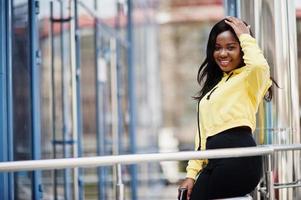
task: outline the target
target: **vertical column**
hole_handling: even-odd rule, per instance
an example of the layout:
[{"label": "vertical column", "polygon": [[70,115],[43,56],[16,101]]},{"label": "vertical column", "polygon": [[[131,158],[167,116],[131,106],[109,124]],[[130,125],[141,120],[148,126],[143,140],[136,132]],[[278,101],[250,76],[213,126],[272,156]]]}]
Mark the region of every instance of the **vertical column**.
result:
[{"label": "vertical column", "polygon": [[[51,87],[52,97],[51,101],[52,105],[51,104],[52,112],[52,141],[53,139],[52,145],[53,149],[52,154],[53,152],[53,158],[56,159],[57,157],[57,153],[56,155],[57,150],[56,145],[56,99],[56,93],[55,82],[56,78],[55,73],[55,66],[54,64],[55,60],[55,56],[54,33],[54,27],[53,18],[54,20],[53,11],[53,1],[51,1],[50,4],[50,19],[51,23],[50,28],[51,48]],[[57,180],[58,170],[54,169],[53,172],[53,185],[54,189],[53,190],[54,200],[57,200],[58,186]]]},{"label": "vertical column", "polygon": [[[82,157],[82,138],[83,140],[82,133],[82,121],[81,100],[81,74],[80,45],[80,34],[78,18],[78,2],[77,0],[73,0],[74,8],[74,15],[73,13],[74,19],[74,37],[75,43],[75,70],[74,68],[75,76],[75,93],[76,101],[72,103],[77,107],[73,110],[76,111],[74,115],[74,122],[76,123],[77,141],[77,151],[78,157]],[[78,172],[79,195],[79,199],[84,199],[84,184],[82,176],[83,173],[83,169],[79,169]]]},{"label": "vertical column", "polygon": [[[130,150],[132,154],[136,154],[136,115],[135,82],[135,77],[134,56],[134,43],[133,30],[134,28],[132,20],[132,14],[133,10],[132,5],[132,0],[127,0],[128,11],[127,16],[127,39],[129,43],[128,50],[128,81],[129,103],[129,110],[130,120],[129,124],[130,144]],[[131,180],[132,200],[136,200],[137,198],[137,166],[135,165],[131,165]]]},{"label": "vertical column", "polygon": [[[7,50],[7,45],[6,40],[8,36],[8,28],[5,24],[12,19],[7,17],[7,4],[5,1],[1,1],[0,4],[0,149],[0,162],[7,161],[9,160],[9,149],[10,147],[8,141],[9,136],[10,132],[9,122],[8,107],[9,102],[8,95],[7,86],[9,78],[8,79],[9,68],[11,68],[11,65],[8,65],[9,56],[9,52]],[[10,190],[9,177],[9,173],[0,173],[0,199],[12,199],[9,196],[11,192]]]},{"label": "vertical column", "polygon": [[[79,150],[78,147],[79,143],[78,130],[78,108],[77,103],[78,105],[77,99],[78,101],[77,94],[77,83],[76,62],[77,62],[76,57],[76,35],[74,15],[75,15],[75,2],[73,1],[69,1],[69,16],[71,20],[70,23],[70,32],[69,36],[70,44],[70,52],[71,74],[71,92],[72,116],[72,141],[74,141],[73,146],[73,157],[78,157]],[[73,198],[74,200],[83,199],[84,194],[83,193],[83,188],[81,184],[81,178],[79,173],[80,169],[78,168],[74,168],[73,171]]]},{"label": "vertical column", "polygon": [[[62,141],[63,149],[63,154],[64,158],[68,158],[70,155],[69,150],[69,146],[67,142],[69,139],[70,129],[69,104],[69,100],[68,95],[69,97],[68,80],[69,75],[66,59],[67,55],[66,54],[66,47],[65,43],[66,43],[65,37],[66,39],[65,28],[66,26],[64,25],[63,20],[65,16],[65,12],[64,12],[66,4],[64,0],[60,0],[60,34],[60,45],[61,77],[61,97],[62,107],[61,111],[62,117],[62,129],[63,137]],[[71,191],[70,193],[70,169],[64,169],[64,196],[66,200],[70,198]]]},{"label": "vertical column", "polygon": [[[106,71],[107,66],[106,63],[102,57],[101,50],[101,36],[99,28],[100,24],[98,16],[94,16],[94,45],[95,73],[95,87],[96,89],[95,94],[96,100],[95,98],[96,104],[96,126],[97,148],[97,156],[101,156],[105,155],[105,108],[104,110],[105,102],[105,84],[107,80],[107,76]],[[98,182],[98,200],[106,200],[106,184],[105,167],[103,166],[97,168]],[[97,13],[98,11],[98,0],[94,0],[94,8]]]},{"label": "vertical column", "polygon": [[[106,62],[104,60],[101,56],[101,37],[99,27],[99,21],[97,16],[95,16],[94,23],[94,43],[95,73],[95,85],[96,90],[95,95],[96,99],[96,126],[97,148],[97,156],[101,156],[105,155],[105,108],[104,110],[105,102],[105,84],[107,80],[106,68],[107,68]],[[97,167],[98,181],[98,200],[106,200],[106,184],[105,167]],[[98,11],[98,0],[94,0],[94,5],[95,11]]]},{"label": "vertical column", "polygon": [[[41,157],[41,136],[40,107],[40,69],[39,71],[40,63],[40,52],[38,46],[38,34],[37,17],[39,6],[39,1],[33,0],[29,0],[29,41],[30,59],[29,57],[30,67],[31,81],[30,85],[31,89],[31,106],[32,128],[32,160],[39,160]],[[32,193],[33,199],[41,199],[42,197],[41,174],[39,170],[37,170],[32,173]]]},{"label": "vertical column", "polygon": [[[14,158],[14,151],[13,134],[14,136],[13,127],[13,93],[12,62],[12,0],[7,0],[5,6],[5,10],[7,10],[2,12],[7,14],[6,15],[6,40],[5,38],[6,44],[6,74],[7,80],[6,78],[7,94],[7,129],[8,143],[7,141],[8,147],[8,160],[13,162]],[[15,199],[14,190],[14,174],[12,171],[10,174],[9,172],[8,186],[9,190],[8,199],[12,200]]]},{"label": "vertical column", "polygon": [[[111,78],[111,93],[112,125],[112,138],[113,154],[118,156],[119,152],[119,146],[120,142],[119,133],[118,127],[119,129],[118,104],[118,94],[117,75],[116,44],[116,40],[112,38],[110,40],[110,56]],[[119,164],[115,166],[115,172],[116,186],[116,195],[118,200],[123,200],[124,198],[124,186],[122,182],[122,171],[121,164]]]},{"label": "vertical column", "polygon": [[[101,156],[105,155],[105,146],[106,140],[105,142],[106,128],[105,118],[106,116],[106,101],[105,99],[106,95],[105,88],[107,79],[106,75],[106,71],[107,65],[105,60],[99,55],[100,50],[98,48],[98,52],[96,71],[96,101],[97,129],[97,156]],[[97,169],[98,177],[98,199],[101,200],[106,199],[106,195],[107,191],[106,188],[106,184],[105,167],[103,166],[104,167],[100,167]]]}]

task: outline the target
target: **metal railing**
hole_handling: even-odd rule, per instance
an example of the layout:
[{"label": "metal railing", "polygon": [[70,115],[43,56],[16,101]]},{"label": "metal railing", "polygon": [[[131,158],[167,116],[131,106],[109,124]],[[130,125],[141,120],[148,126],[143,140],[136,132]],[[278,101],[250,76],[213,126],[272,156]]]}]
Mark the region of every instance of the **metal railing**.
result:
[{"label": "metal railing", "polygon": [[[272,158],[274,153],[280,151],[284,151],[301,150],[301,144],[294,144],[290,145],[270,145],[253,147],[218,149],[202,151],[191,151],[171,153],[136,154],[128,155],[104,156],[91,157],[73,158],[38,160],[22,161],[4,162],[0,163],[0,172],[32,171],[38,170],[62,169],[79,167],[86,168],[105,166],[115,166],[119,167],[123,164],[130,164],[160,161],[175,161],[197,159],[208,159],[238,157],[261,156],[265,156],[266,160],[266,170],[265,174],[266,186],[261,188],[260,191],[266,194],[266,199],[270,200],[274,200],[274,189],[288,187],[300,187],[299,181],[295,181],[296,184],[287,183],[285,187],[283,183],[281,187],[274,186],[272,170]],[[124,188],[121,177],[121,173],[117,175],[117,191],[116,200],[124,200]]]}]

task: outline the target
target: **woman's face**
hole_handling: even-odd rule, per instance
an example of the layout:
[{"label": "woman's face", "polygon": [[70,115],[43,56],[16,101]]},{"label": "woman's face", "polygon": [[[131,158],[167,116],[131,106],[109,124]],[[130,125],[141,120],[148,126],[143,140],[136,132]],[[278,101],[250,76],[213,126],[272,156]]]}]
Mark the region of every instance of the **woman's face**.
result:
[{"label": "woman's face", "polygon": [[239,42],[237,40],[232,33],[232,32],[228,31],[224,31],[217,36],[214,50],[213,55],[215,61],[223,72],[229,72],[239,67],[241,63],[242,59],[241,51]]}]

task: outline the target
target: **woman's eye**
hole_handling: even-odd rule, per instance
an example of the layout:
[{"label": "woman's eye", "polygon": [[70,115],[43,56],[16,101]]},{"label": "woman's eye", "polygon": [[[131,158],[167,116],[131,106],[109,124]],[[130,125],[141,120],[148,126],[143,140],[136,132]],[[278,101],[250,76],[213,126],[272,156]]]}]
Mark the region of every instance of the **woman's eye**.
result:
[{"label": "woman's eye", "polygon": [[217,46],[215,47],[215,51],[217,51],[221,49],[221,47]]},{"label": "woman's eye", "polygon": [[236,48],[234,46],[230,46],[229,48],[228,46],[228,50],[234,50]]}]

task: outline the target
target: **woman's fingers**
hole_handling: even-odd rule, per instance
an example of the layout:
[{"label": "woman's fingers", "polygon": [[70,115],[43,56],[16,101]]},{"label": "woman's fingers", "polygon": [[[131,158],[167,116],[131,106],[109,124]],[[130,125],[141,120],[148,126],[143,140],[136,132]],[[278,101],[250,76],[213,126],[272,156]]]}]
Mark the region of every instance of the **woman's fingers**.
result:
[{"label": "woman's fingers", "polygon": [[227,16],[226,19],[232,22],[234,22],[238,21],[238,19],[232,16]]},{"label": "woman's fingers", "polygon": [[227,19],[225,20],[229,20],[227,21],[234,25],[237,25],[242,21],[237,18],[230,16],[225,18]]},{"label": "woman's fingers", "polygon": [[246,26],[244,22],[241,20],[237,18],[233,17],[226,17],[226,21],[227,21],[231,24],[235,26]]},{"label": "woman's fingers", "polygon": [[242,34],[250,34],[250,26],[248,26],[241,20],[235,17],[229,16],[230,17],[226,17],[225,22],[226,23],[232,27],[238,37]]},{"label": "woman's fingers", "polygon": [[192,192],[192,188],[188,188],[187,195],[187,200],[190,200],[190,197]]},{"label": "woman's fingers", "polygon": [[232,27],[233,28],[232,26],[234,25],[233,22],[227,19],[226,18],[225,23],[226,23]]},{"label": "woman's fingers", "polygon": [[[190,178],[186,178],[182,183],[179,188],[187,188],[187,200],[189,200],[191,195],[193,186],[195,181],[193,180],[195,179]],[[179,197],[179,192],[178,194],[178,199]]]}]

